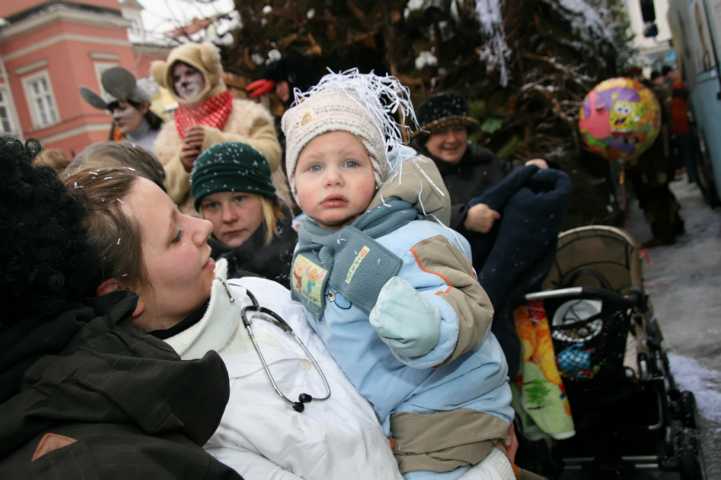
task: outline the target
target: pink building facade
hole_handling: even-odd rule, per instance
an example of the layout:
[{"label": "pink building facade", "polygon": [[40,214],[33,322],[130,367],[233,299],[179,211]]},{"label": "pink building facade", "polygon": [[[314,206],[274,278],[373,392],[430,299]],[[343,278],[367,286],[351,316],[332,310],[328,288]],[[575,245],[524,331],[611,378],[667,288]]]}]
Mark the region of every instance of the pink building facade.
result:
[{"label": "pink building facade", "polygon": [[90,143],[106,140],[110,129],[110,117],[107,113],[94,109],[83,101],[79,93],[79,87],[84,86],[101,93],[100,76],[103,70],[112,66],[121,65],[140,77],[147,77],[150,61],[165,58],[168,48],[131,43],[128,32],[139,25],[123,15],[122,8],[135,8],[139,14],[140,6],[127,0],[91,0],[69,2],[26,0],[3,0],[0,10],[0,17],[5,20],[0,28],[0,133],[38,139],[45,147],[61,149],[71,158]]}]

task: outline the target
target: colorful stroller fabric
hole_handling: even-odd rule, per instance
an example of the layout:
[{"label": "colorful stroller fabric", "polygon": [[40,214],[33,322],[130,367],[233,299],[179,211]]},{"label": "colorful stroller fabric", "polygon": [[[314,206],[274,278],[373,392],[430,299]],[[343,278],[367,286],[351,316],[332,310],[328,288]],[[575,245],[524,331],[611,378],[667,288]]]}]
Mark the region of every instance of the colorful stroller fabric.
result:
[{"label": "colorful stroller fabric", "polygon": [[525,437],[533,440],[549,437],[559,440],[572,437],[575,433],[570,407],[561,376],[557,367],[550,327],[542,301],[531,301],[527,304],[517,307],[514,313],[515,328],[521,342],[521,365],[512,385],[514,396],[514,408],[521,420]]}]

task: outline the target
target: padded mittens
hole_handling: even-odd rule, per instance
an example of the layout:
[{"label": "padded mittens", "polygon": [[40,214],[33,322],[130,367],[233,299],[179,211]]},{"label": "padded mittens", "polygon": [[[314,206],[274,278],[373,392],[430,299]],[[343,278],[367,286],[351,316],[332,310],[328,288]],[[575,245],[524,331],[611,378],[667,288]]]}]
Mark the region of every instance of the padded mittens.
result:
[{"label": "padded mittens", "polygon": [[426,300],[405,280],[396,276],[386,282],[379,293],[377,301],[370,313],[369,320],[383,342],[387,344],[398,357],[409,359],[425,355],[435,347],[439,340],[441,317],[437,308]]}]

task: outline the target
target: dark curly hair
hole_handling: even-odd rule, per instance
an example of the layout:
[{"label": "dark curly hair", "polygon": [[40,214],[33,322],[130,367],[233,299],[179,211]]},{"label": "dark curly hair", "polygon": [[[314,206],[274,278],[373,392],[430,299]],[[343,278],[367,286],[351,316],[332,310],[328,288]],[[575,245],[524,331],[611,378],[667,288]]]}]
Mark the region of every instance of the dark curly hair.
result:
[{"label": "dark curly hair", "polygon": [[26,145],[13,137],[0,137],[0,237],[6,240],[0,252],[0,302],[3,306],[3,313],[0,317],[0,332],[21,321],[43,321],[63,311],[66,306],[94,294],[99,281],[97,270],[98,258],[87,239],[82,223],[86,213],[83,207],[71,197],[53,170],[47,167],[33,167],[30,162],[38,150],[36,143]]}]

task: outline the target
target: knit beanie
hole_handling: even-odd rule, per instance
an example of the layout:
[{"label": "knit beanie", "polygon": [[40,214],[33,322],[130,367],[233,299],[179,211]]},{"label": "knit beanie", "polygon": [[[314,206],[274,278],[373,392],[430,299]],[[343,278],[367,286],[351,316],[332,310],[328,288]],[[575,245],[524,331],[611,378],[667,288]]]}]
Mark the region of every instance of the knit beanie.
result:
[{"label": "knit beanie", "polygon": [[286,140],[286,171],[292,193],[296,195],[294,175],[298,158],[304,147],[316,137],[325,133],[340,131],[351,133],[362,142],[370,157],[377,187],[387,179],[394,166],[390,159],[395,158],[394,152],[403,144],[401,127],[392,116],[396,113],[415,123],[415,118],[408,90],[394,77],[360,73],[355,69],[344,72],[325,75],[318,84],[305,93],[295,90],[296,104],[283,115],[281,124]]},{"label": "knit beanie", "polygon": [[270,168],[267,161],[257,150],[246,144],[238,142],[228,142],[215,145],[207,149],[196,159],[191,175],[191,189],[197,211],[203,198],[213,193],[222,192],[240,192],[257,194],[271,199],[275,198],[275,188],[272,183]]},{"label": "knit beanie", "polygon": [[[176,101],[181,104],[194,103],[227,90],[222,79],[223,71],[219,51],[214,45],[207,43],[198,44],[194,43],[188,43],[177,47],[170,52],[166,61],[154,61],[151,65],[151,72],[156,82],[161,86],[167,89]],[[193,67],[203,75],[205,82],[203,90],[194,98],[189,101],[181,99],[177,94],[173,85],[172,72],[174,65],[178,62],[183,62]]]}]

